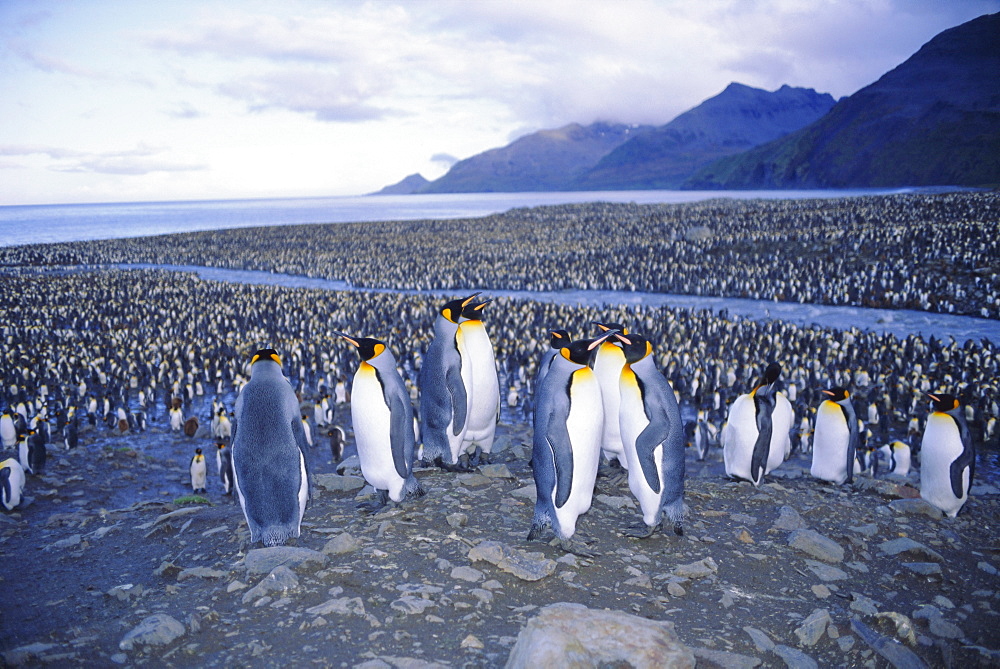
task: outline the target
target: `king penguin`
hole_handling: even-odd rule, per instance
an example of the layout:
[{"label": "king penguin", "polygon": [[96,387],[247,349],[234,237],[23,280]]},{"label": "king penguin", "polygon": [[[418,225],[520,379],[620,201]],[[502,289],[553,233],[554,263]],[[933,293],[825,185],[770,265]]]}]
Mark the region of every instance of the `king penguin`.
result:
[{"label": "king penguin", "polygon": [[423,422],[421,428],[424,458],[445,469],[465,469],[457,465],[467,424],[467,416],[471,386],[471,370],[462,333],[459,326],[464,308],[476,298],[477,293],[467,298],[451,300],[443,306],[434,322],[434,337],[423,358],[419,374],[420,415]]},{"label": "king penguin", "polygon": [[950,517],[955,517],[967,501],[975,470],[975,449],[960,401],[951,394],[927,394],[933,402],[933,411],[928,418],[921,444],[920,489],[921,497]]},{"label": "king penguin", "polygon": [[842,387],[820,391],[829,397],[820,404],[817,411],[813,435],[812,462],[810,472],[813,477],[840,485],[853,482],[854,464],[859,443],[859,428],[849,391]]},{"label": "king penguin", "polygon": [[[601,445],[603,454],[610,461],[618,461],[625,469],[629,467],[628,459],[624,455],[624,448],[620,431],[619,408],[620,404],[619,385],[622,368],[625,364],[625,356],[621,347],[606,338],[593,355],[593,368],[602,392],[603,413],[605,417]],[[605,324],[593,323],[605,333],[616,332],[627,335],[629,330],[620,324]]]},{"label": "king penguin", "polygon": [[905,476],[909,473],[911,462],[911,448],[904,442],[897,440],[881,447],[878,452],[886,459],[888,468],[886,473]]},{"label": "king penguin", "polygon": [[226,447],[225,443],[219,442],[217,446],[218,469],[220,481],[222,485],[224,494],[229,496],[232,492],[233,486],[233,473],[232,450]]},{"label": "king penguin", "polygon": [[532,458],[533,475],[536,486],[536,502],[528,541],[538,538],[546,526],[550,525],[561,540],[567,541],[574,535],[578,517],[590,509],[600,457],[600,450],[604,419],[601,389],[590,365],[594,350],[610,336],[610,332],[596,339],[575,341],[562,346],[540,386],[536,389],[537,399],[533,425],[534,430]]},{"label": "king penguin", "polygon": [[459,327],[465,348],[465,354],[471,369],[472,388],[468,395],[467,427],[460,452],[471,453],[473,463],[488,462],[494,441],[496,427],[500,416],[500,389],[493,346],[482,320],[482,310],[491,300],[480,301],[476,300],[463,307],[462,318]]},{"label": "king penguin", "polygon": [[728,476],[749,481],[758,487],[764,476],[782,464],[790,447],[790,431],[794,418],[791,405],[783,393],[777,390],[776,383],[782,371],[780,363],[772,362],[767,367],[760,381],[749,393],[741,395],[731,405],[726,424],[722,431],[721,439],[723,444],[725,468]]},{"label": "king penguin", "polygon": [[639,502],[644,523],[626,530],[625,535],[639,538],[650,537],[666,518],[670,520],[677,535],[683,535],[685,459],[685,435],[678,404],[673,389],[656,367],[652,356],[653,348],[651,342],[639,335],[632,333],[627,335],[616,334],[625,356],[625,363],[620,374],[620,397],[619,416],[624,455],[627,460],[629,488]]},{"label": "king penguin", "polygon": [[191,460],[189,468],[192,488],[194,494],[202,494],[206,493],[207,472],[207,463],[201,448],[196,448],[195,453]]},{"label": "king penguin", "polygon": [[251,544],[260,541],[266,546],[283,545],[290,538],[298,537],[309,494],[309,484],[305,454],[305,442],[299,410],[299,403],[291,386],[282,373],[281,360],[274,349],[260,349],[251,358],[250,379],[242,388],[236,401],[232,457],[235,488],[251,533]]},{"label": "king penguin", "polygon": [[5,448],[9,448],[14,447],[17,443],[17,431],[12,413],[9,409],[5,409],[0,416],[0,443]]},{"label": "king penguin", "polygon": [[554,359],[562,347],[571,342],[570,334],[565,330],[550,330],[550,348],[543,355],[536,374],[535,385],[536,390],[540,386]]},{"label": "king penguin", "polygon": [[15,458],[9,458],[0,463],[0,501],[5,509],[11,511],[20,504],[25,483],[25,473],[20,463]]},{"label": "king penguin", "polygon": [[374,511],[386,505],[388,499],[398,503],[409,497],[420,497],[425,493],[413,473],[415,446],[412,405],[404,383],[397,369],[395,358],[383,342],[373,338],[356,338],[338,332],[339,336],[357,349],[361,362],[353,381],[351,412],[356,445],[363,477],[376,491],[378,498],[370,510]]}]

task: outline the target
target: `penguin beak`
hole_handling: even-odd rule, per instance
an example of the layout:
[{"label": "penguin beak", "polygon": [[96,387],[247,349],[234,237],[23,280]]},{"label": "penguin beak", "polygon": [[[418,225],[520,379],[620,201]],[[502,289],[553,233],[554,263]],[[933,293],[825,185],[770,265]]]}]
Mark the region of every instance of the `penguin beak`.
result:
[{"label": "penguin beak", "polygon": [[588,350],[592,351],[599,346],[606,340],[613,335],[619,334],[614,330],[610,330],[600,337],[596,339],[588,346]]},{"label": "penguin beak", "polygon": [[835,395],[833,392],[824,389],[824,390],[820,391],[832,397]]},{"label": "penguin beak", "polygon": [[[481,294],[481,291],[479,291],[475,293],[466,298],[462,303],[462,307],[464,308],[466,306],[471,302],[480,294]],[[489,300],[486,301],[489,302]]]},{"label": "penguin beak", "polygon": [[631,340],[630,340],[620,333],[616,331],[612,331],[608,334],[614,334],[617,339],[622,342],[626,344],[632,344]]},{"label": "penguin beak", "polygon": [[937,402],[941,401],[939,397],[931,393],[926,393],[927,397],[929,397],[932,401]]},{"label": "penguin beak", "polygon": [[476,305],[474,308],[476,311],[480,311],[486,306],[493,301],[494,301],[494,298],[489,298],[484,301]]},{"label": "penguin beak", "polygon": [[355,339],[344,333],[338,331],[334,331],[335,335],[340,337],[355,347],[360,348],[359,342]]}]

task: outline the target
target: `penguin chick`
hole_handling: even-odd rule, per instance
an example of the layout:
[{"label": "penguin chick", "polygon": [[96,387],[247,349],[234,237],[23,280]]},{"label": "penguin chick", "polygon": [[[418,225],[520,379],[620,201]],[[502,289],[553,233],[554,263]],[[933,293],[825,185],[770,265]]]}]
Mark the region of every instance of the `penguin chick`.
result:
[{"label": "penguin chick", "polygon": [[191,479],[191,485],[194,494],[203,494],[206,492],[207,466],[206,460],[201,448],[196,448],[195,453],[191,460],[189,468]]},{"label": "penguin chick", "polygon": [[336,425],[332,425],[328,432],[330,443],[332,462],[335,465],[342,461],[346,440],[343,428]]},{"label": "penguin chick", "polygon": [[948,394],[927,394],[933,402],[933,411],[928,418],[921,444],[920,490],[922,498],[950,517],[955,517],[966,503],[975,472],[975,447],[971,437],[961,403],[955,396]]},{"label": "penguin chick", "polygon": [[376,491],[378,498],[374,506],[368,508],[373,511],[382,508],[390,498],[396,504],[407,498],[422,496],[425,492],[413,474],[415,443],[413,427],[413,409],[404,383],[397,369],[395,358],[383,342],[372,338],[358,338],[336,333],[355,348],[362,359],[353,381],[351,408],[353,428],[363,477]]},{"label": "penguin chick", "polygon": [[625,360],[620,375],[620,401],[619,411],[620,431],[624,453],[628,463],[629,488],[640,504],[644,525],[627,529],[625,535],[640,538],[650,537],[666,516],[673,524],[675,533],[681,536],[684,511],[685,445],[684,430],[676,397],[672,388],[656,367],[652,356],[653,348],[651,342],[639,335],[632,333],[626,336],[617,333],[616,337],[622,344]]},{"label": "penguin chick", "polygon": [[260,349],[251,358],[250,379],[242,388],[236,401],[234,431],[231,450],[235,488],[250,530],[252,543],[261,542],[266,546],[284,545],[290,538],[298,538],[309,495],[309,483],[305,453],[305,442],[299,410],[299,403],[291,386],[282,373],[280,357],[274,349]]}]

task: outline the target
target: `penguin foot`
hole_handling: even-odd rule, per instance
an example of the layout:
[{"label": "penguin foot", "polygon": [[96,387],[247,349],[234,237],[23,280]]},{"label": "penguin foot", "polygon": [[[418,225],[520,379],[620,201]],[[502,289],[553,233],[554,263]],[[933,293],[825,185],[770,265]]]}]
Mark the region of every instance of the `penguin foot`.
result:
[{"label": "penguin foot", "polygon": [[597,478],[608,478],[619,475],[622,469],[621,464],[616,460],[611,460],[606,463],[600,463],[598,469]]},{"label": "penguin foot", "polygon": [[472,471],[472,468],[468,466],[467,462],[463,465],[461,461],[455,464],[445,463],[441,457],[439,456],[434,458],[434,465],[445,471],[456,473],[467,473]]},{"label": "penguin foot", "polygon": [[527,541],[534,541],[540,538],[540,537],[545,530],[546,526],[542,524],[533,523],[530,529],[529,533],[526,538]]},{"label": "penguin foot", "polygon": [[629,526],[621,532],[623,536],[639,539],[646,539],[653,535],[660,526],[661,525],[648,526],[643,521]]},{"label": "penguin foot", "polygon": [[384,509],[389,502],[388,491],[376,490],[377,498],[369,502],[357,505],[357,510],[363,514],[368,515],[375,514]]}]

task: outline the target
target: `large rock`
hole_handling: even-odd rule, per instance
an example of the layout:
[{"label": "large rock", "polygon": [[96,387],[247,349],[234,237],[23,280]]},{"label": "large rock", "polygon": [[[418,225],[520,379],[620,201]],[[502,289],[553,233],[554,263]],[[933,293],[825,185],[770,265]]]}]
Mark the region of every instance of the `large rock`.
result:
[{"label": "large rock", "polygon": [[326,555],[317,551],[301,547],[276,546],[249,550],[244,559],[244,565],[250,574],[270,574],[276,566],[284,565],[292,569],[305,568],[319,568],[325,565],[328,559]]},{"label": "large rock", "polygon": [[163,613],[158,613],[147,617],[134,628],[127,633],[119,644],[120,649],[130,651],[137,646],[160,646],[167,645],[183,635],[186,631],[184,625],[171,616]]},{"label": "large rock", "polygon": [[922,558],[937,562],[943,562],[944,558],[941,554],[914,540],[907,537],[904,537],[884,542],[880,546],[880,550],[885,554],[891,556],[895,556],[903,554],[913,557]]},{"label": "large rock", "polygon": [[805,529],[794,530],[789,536],[788,542],[790,546],[826,562],[836,563],[844,560],[844,549],[836,542],[824,536],[813,530]]},{"label": "large rock", "polygon": [[576,603],[556,603],[543,608],[520,632],[506,664],[507,669],[543,667],[563,667],[569,669],[582,669],[601,666],[630,666],[636,669],[669,667],[690,668],[695,667],[695,655],[679,641],[672,622],[651,620],[618,611],[593,610]]},{"label": "large rock", "polygon": [[247,591],[242,597],[242,603],[247,604],[273,592],[283,592],[297,590],[299,586],[299,582],[297,577],[291,569],[284,565],[280,565],[272,571],[254,587]]},{"label": "large rock", "polygon": [[365,484],[364,478],[357,476],[333,474],[313,474],[312,479],[315,486],[331,492],[351,492],[362,489]]}]

